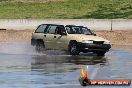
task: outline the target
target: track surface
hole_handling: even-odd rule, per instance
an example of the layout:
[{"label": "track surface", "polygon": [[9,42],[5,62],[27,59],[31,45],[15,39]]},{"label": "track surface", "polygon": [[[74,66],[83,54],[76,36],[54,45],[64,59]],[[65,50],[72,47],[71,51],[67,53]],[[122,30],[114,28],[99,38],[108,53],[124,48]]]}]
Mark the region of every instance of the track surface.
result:
[{"label": "track surface", "polygon": [[[132,69],[131,71],[132,65],[132,50],[122,46],[120,48],[116,48],[112,49],[107,53],[105,57],[98,57],[95,55],[91,53],[86,54],[82,54],[78,56],[73,56],[69,55],[63,51],[51,50],[45,51],[45,53],[36,53],[33,47],[30,46],[30,44],[22,43],[0,43],[0,84],[1,88],[84,88],[79,84],[78,79],[81,75],[81,69],[84,65],[84,67],[88,66],[89,77],[93,79],[131,79],[132,81]],[[101,87],[96,86],[92,87],[89,88],[108,88],[106,87]],[[111,88],[119,88],[117,87],[108,87]],[[131,88],[132,86],[128,87],[124,87],[127,88]],[[123,87],[118,87],[121,88],[125,88]]]}]

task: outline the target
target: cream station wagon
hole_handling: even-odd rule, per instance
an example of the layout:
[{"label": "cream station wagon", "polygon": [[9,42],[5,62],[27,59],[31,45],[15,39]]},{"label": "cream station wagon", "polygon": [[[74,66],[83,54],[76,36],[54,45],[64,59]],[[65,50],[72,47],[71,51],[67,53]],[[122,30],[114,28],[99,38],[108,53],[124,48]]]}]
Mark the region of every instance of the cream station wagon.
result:
[{"label": "cream station wagon", "polygon": [[104,56],[107,51],[111,48],[110,41],[107,40],[98,36],[91,30],[86,27],[82,26],[70,25],[63,26],[65,25],[49,24],[42,24],[37,27],[37,28],[32,34],[31,45],[35,46],[36,51],[40,52],[44,50],[45,49],[53,49],[66,50],[72,55],[77,55],[81,52],[88,53],[86,52],[91,52],[95,53],[99,56]]}]

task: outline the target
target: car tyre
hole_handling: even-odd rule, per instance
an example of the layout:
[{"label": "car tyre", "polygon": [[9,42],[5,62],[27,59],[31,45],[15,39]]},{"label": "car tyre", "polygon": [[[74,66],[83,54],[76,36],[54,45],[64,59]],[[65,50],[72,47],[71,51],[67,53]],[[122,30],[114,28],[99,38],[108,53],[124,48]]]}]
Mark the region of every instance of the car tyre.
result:
[{"label": "car tyre", "polygon": [[96,52],[97,56],[105,56],[105,53],[107,52]]},{"label": "car tyre", "polygon": [[35,48],[36,51],[39,52],[39,53],[44,51],[45,47],[45,46],[43,41],[37,41]]},{"label": "car tyre", "polygon": [[77,43],[75,42],[71,42],[69,45],[69,51],[71,55],[79,55],[80,52],[79,52]]}]

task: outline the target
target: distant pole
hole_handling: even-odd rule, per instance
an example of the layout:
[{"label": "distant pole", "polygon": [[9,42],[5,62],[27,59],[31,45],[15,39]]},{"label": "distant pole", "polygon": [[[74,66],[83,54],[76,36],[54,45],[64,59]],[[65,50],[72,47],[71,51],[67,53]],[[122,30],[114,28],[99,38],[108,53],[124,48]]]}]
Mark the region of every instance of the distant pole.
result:
[{"label": "distant pole", "polygon": [[112,23],[112,18],[111,21],[111,32],[113,29],[112,28],[113,24]]}]

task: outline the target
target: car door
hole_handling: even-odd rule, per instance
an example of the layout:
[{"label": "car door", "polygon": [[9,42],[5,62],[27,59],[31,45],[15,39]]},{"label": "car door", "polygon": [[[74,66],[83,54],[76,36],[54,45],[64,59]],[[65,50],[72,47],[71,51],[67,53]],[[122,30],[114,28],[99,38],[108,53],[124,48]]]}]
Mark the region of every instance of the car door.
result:
[{"label": "car door", "polygon": [[55,33],[55,32],[57,25],[49,25],[49,26],[45,35],[44,34],[45,39],[45,43],[46,49],[55,49],[56,45],[55,44],[55,39],[54,41],[55,37],[54,39],[55,35],[54,37]]},{"label": "car door", "polygon": [[[54,40],[55,46],[56,44],[55,49],[61,49],[66,50],[68,47],[67,34],[65,29],[64,26],[60,25],[62,26],[58,26],[55,31]],[[66,34],[62,34],[62,32],[64,33]]]}]

